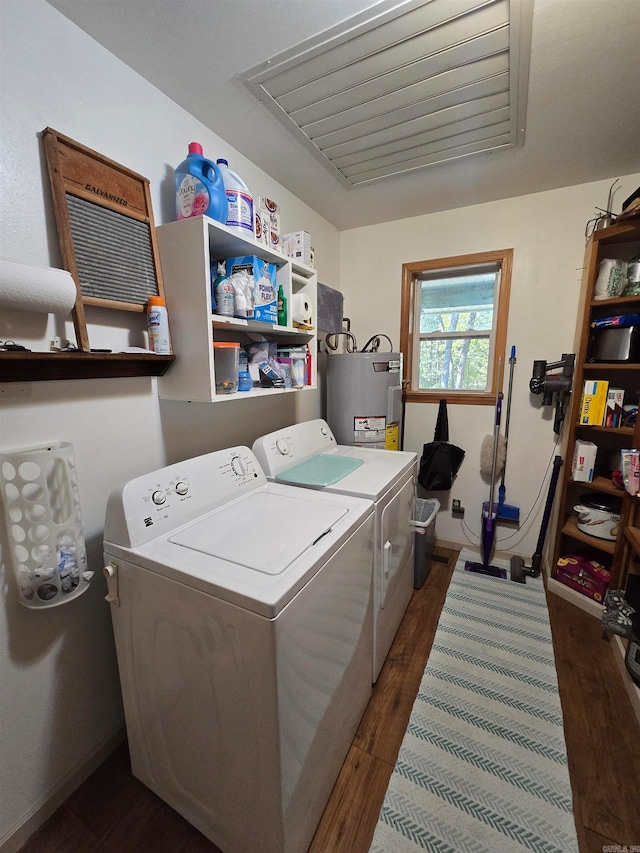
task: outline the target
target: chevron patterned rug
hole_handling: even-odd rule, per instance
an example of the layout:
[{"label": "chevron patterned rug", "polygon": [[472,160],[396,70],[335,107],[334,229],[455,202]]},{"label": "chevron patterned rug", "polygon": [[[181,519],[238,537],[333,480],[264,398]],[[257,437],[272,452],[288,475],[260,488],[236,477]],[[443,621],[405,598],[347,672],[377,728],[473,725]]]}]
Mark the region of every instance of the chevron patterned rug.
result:
[{"label": "chevron patterned rug", "polygon": [[[551,635],[542,579],[527,578],[526,586],[464,571],[465,560],[478,560],[478,556],[463,550],[456,564],[432,648],[378,820],[370,853],[522,853],[578,853],[572,806],[572,799]],[[494,559],[491,564],[508,567],[509,563]]]}]

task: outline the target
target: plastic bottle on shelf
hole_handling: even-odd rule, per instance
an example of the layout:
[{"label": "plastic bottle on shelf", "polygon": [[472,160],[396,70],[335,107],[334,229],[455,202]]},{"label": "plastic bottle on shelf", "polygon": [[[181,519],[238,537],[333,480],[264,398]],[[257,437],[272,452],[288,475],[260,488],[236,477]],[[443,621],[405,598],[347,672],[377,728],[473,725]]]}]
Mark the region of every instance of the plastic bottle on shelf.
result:
[{"label": "plastic bottle on shelf", "polygon": [[277,317],[278,325],[285,326],[287,325],[287,301],[284,295],[283,286],[279,284],[277,298]]},{"label": "plastic bottle on shelf", "polygon": [[227,200],[227,211],[226,226],[245,237],[254,238],[253,197],[244,181],[234,172],[230,170],[227,159],[219,158],[216,164],[222,176]]},{"label": "plastic bottle on shelf", "polygon": [[215,312],[220,315],[233,317],[235,309],[235,290],[230,278],[226,274],[226,266],[224,261],[219,261],[217,267],[217,276],[212,284],[212,289],[215,300]]},{"label": "plastic bottle on shelf", "polygon": [[176,215],[178,220],[200,215],[206,215],[215,220],[226,223],[227,217],[227,198],[222,175],[216,164],[204,157],[202,146],[196,142],[190,142],[188,157],[175,169],[176,207]]},{"label": "plastic bottle on shelf", "polygon": [[168,317],[164,299],[159,296],[153,296],[148,298],[147,309],[147,323],[149,338],[149,348],[157,354],[171,354],[171,350],[168,321]]}]

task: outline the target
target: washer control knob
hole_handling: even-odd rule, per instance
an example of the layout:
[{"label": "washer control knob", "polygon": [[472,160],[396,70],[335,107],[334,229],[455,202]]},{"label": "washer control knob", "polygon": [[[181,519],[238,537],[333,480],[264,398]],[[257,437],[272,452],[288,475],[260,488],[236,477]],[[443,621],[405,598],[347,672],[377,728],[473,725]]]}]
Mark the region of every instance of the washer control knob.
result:
[{"label": "washer control knob", "polygon": [[183,496],[188,493],[188,485],[181,481],[175,484],[175,490],[177,494]]},{"label": "washer control knob", "polygon": [[152,495],[152,501],[157,505],[163,505],[166,501],[166,494],[159,490],[155,490]]},{"label": "washer control knob", "polygon": [[283,456],[287,455],[289,451],[288,443],[286,439],[276,439],[276,449],[279,454]]},{"label": "washer control knob", "polygon": [[234,456],[231,461],[231,466],[233,471],[236,475],[240,476],[247,475],[248,467],[244,459],[239,456]]},{"label": "washer control knob", "polygon": [[328,433],[328,431],[326,427],[322,426],[320,429],[321,434],[325,437]]}]

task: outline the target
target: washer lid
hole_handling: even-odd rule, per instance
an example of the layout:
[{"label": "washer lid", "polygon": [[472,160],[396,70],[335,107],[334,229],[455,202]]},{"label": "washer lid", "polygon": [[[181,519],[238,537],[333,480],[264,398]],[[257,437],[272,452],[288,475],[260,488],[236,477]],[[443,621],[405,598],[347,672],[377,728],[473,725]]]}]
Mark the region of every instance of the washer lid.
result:
[{"label": "washer lid", "polygon": [[325,487],[340,481],[354,470],[364,464],[364,459],[344,457],[325,453],[321,453],[314,456],[277,474],[275,478],[279,482],[305,486]]},{"label": "washer lid", "polygon": [[227,506],[169,538],[169,542],[269,575],[279,574],[331,529],[349,510],[345,507],[333,503],[325,504],[314,503],[312,512],[307,501],[293,497],[261,491],[256,491],[239,501]]}]

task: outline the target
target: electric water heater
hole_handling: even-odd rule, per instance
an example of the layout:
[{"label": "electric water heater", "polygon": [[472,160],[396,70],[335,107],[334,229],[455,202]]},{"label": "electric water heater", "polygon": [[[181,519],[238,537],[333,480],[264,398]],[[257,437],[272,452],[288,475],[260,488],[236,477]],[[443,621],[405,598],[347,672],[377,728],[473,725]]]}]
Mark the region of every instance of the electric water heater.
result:
[{"label": "electric water heater", "polygon": [[400,450],[402,427],[402,354],[398,352],[355,352],[339,354],[329,354],[326,360],[327,412],[326,419],[339,444],[391,450]]}]

